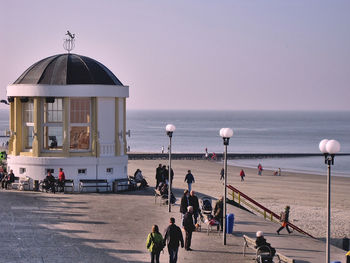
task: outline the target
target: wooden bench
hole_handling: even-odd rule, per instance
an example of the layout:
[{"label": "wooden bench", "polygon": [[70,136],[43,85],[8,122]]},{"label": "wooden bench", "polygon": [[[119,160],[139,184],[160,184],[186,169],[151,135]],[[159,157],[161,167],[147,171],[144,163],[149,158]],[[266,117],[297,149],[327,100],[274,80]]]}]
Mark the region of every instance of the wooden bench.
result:
[{"label": "wooden bench", "polygon": [[106,191],[110,191],[110,186],[107,180],[105,179],[83,179],[79,180],[79,192],[82,192],[84,188],[96,188],[97,193],[98,192],[100,187],[101,188],[106,188]]},{"label": "wooden bench", "polygon": [[[255,240],[245,235],[243,235],[244,243],[243,252],[243,256],[245,256],[246,250],[246,248],[250,248],[254,250],[256,254],[257,249],[255,247]],[[282,263],[280,262],[287,263],[293,263],[295,262],[294,259],[289,258],[278,252],[276,252],[275,257],[277,257],[277,262]]]},{"label": "wooden bench", "polygon": [[116,192],[132,190],[131,183],[130,185],[130,180],[127,178],[124,178],[120,179],[116,179],[114,182],[113,188],[114,187],[113,191]]}]

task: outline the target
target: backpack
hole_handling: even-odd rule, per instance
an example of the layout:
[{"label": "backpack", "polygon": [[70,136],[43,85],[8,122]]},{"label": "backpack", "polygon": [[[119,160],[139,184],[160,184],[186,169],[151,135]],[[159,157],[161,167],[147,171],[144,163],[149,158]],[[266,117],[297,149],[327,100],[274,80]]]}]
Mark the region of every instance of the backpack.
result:
[{"label": "backpack", "polygon": [[154,245],[153,246],[153,250],[155,250],[151,252],[159,252],[163,250],[164,246],[163,247],[163,242],[161,241],[157,243],[158,242],[155,242],[152,232],[151,235],[151,239]]}]

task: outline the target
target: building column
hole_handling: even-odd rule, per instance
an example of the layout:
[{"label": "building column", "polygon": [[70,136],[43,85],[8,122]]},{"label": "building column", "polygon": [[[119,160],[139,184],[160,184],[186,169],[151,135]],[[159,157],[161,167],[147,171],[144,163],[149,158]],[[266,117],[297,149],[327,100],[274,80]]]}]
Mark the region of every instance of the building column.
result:
[{"label": "building column", "polygon": [[22,104],[19,97],[15,97],[14,102],[14,131],[13,129],[14,134],[13,155],[19,155],[22,149]]},{"label": "building column", "polygon": [[35,98],[34,99],[34,110],[33,114],[34,122],[34,136],[32,144],[32,155],[36,157],[38,157],[40,156],[41,148],[41,136],[42,132],[41,117],[41,98],[37,97]]}]

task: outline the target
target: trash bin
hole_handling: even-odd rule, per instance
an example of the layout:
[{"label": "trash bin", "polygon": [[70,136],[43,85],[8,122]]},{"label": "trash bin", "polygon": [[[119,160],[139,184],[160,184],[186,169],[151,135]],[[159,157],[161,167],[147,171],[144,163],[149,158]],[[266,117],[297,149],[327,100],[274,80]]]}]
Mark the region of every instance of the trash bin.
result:
[{"label": "trash bin", "polygon": [[33,183],[33,191],[39,191],[39,180],[34,180]]},{"label": "trash bin", "polygon": [[228,214],[226,217],[226,232],[227,234],[231,234],[233,233],[234,219],[234,214]]}]

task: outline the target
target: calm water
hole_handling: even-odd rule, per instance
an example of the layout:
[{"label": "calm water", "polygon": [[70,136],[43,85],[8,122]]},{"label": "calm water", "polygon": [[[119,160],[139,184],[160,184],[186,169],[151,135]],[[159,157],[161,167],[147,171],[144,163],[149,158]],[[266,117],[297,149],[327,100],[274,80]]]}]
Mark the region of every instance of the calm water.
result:
[{"label": "calm water", "polygon": [[[319,153],[318,144],[323,138],[336,139],[342,144],[341,152],[350,152],[350,112],[269,112],[247,111],[127,111],[127,129],[131,129],[131,136],[128,141],[131,151],[150,152],[160,152],[163,145],[167,149],[168,141],[165,131],[166,124],[171,123],[177,127],[173,137],[173,152],[204,152],[205,148],[210,152],[222,152],[224,148],[219,133],[221,127],[231,127],[234,131],[234,135],[230,140],[228,151],[234,153]],[[312,157],[308,158],[278,159],[250,160],[236,160],[231,162],[237,165],[256,167],[257,163],[261,162],[265,168],[277,169],[279,166],[283,169],[325,174],[325,167],[323,157]],[[333,171],[339,175],[348,175],[348,165],[350,162],[350,157],[337,157]]]},{"label": "calm water", "polygon": [[[230,140],[228,151],[234,153],[319,153],[318,145],[321,140],[325,138],[338,140],[342,147],[341,152],[350,153],[350,112],[270,112],[248,111],[160,111],[128,110],[127,115],[127,129],[131,129],[131,137],[127,138],[131,151],[144,152],[160,152],[162,147],[167,148],[169,139],[166,135],[165,128],[166,124],[171,123],[177,126],[173,136],[173,152],[204,152],[207,147],[209,152],[222,152],[224,148],[219,132],[221,127],[231,127],[234,131],[234,135]],[[266,168],[302,171],[325,174],[325,167],[323,157],[310,157],[308,158],[278,159],[250,160],[239,160],[229,161],[237,165],[255,167],[259,161]],[[337,175],[349,175],[350,156],[341,157],[337,156],[333,170]],[[8,130],[8,110],[0,110],[0,131]],[[1,137],[0,142],[5,141]]]}]

